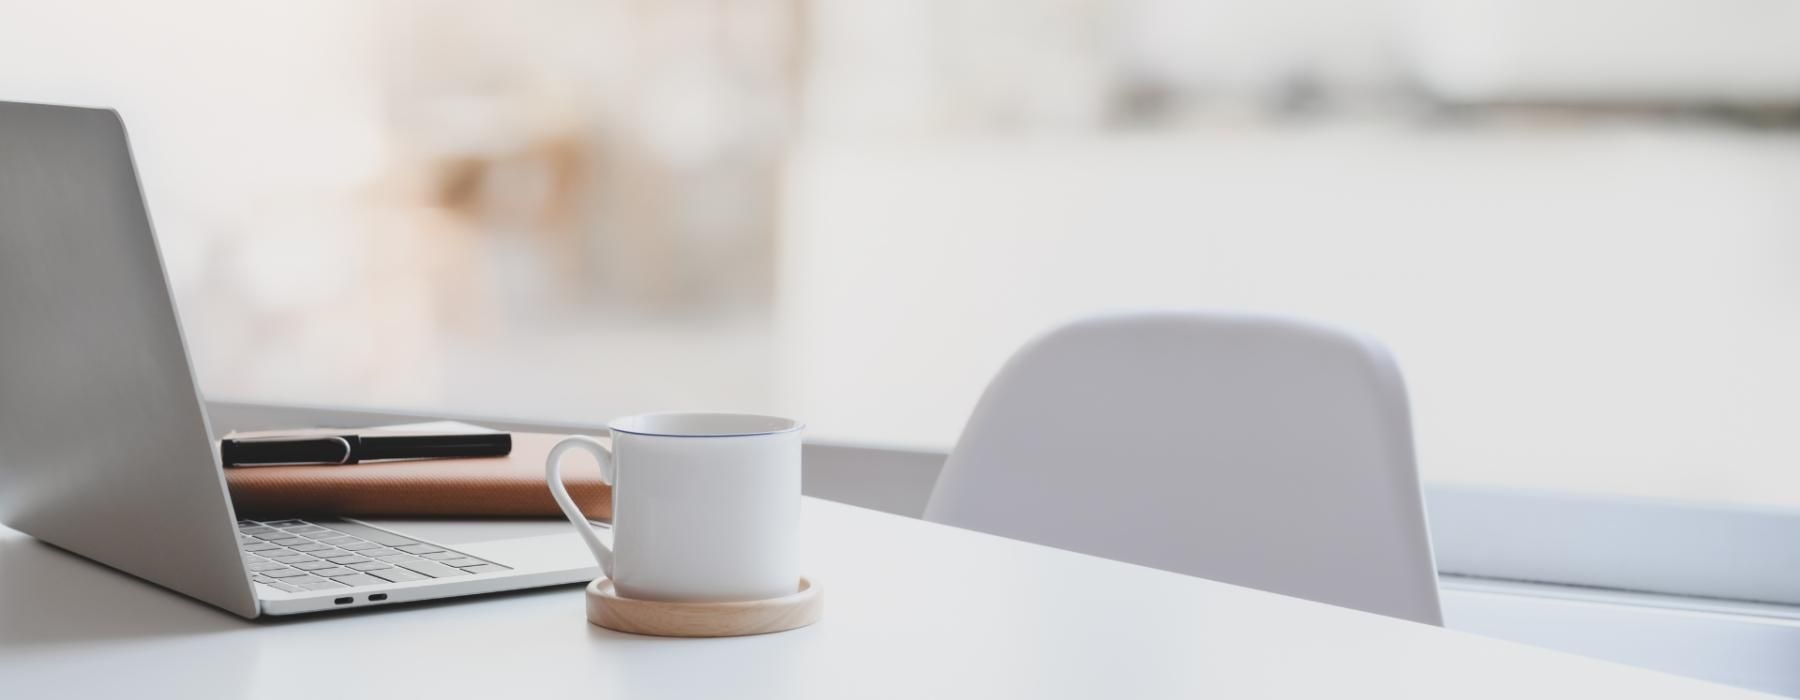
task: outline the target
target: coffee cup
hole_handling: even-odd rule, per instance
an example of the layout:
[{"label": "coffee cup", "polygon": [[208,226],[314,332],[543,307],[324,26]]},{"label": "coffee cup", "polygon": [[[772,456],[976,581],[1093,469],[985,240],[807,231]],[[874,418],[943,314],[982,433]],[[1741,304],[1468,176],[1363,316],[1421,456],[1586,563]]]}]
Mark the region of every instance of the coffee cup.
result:
[{"label": "coffee cup", "polygon": [[[553,447],[546,461],[546,479],[559,507],[573,523],[621,597],[647,600],[694,602],[766,600],[794,594],[799,584],[798,525],[801,494],[801,423],[787,418],[727,413],[657,413],[620,418],[608,424],[611,446],[588,436],[569,436]],[[589,451],[600,464],[602,479],[613,488],[613,544],[608,548],[573,501],[561,480],[561,460],[569,450]]]}]

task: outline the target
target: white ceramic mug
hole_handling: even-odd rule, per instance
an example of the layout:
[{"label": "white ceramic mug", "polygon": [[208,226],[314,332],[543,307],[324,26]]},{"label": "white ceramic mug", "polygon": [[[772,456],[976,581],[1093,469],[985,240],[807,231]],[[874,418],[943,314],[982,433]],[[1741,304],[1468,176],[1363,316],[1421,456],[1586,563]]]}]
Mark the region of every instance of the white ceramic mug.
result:
[{"label": "white ceramic mug", "polygon": [[[620,418],[609,424],[611,448],[588,436],[570,436],[551,449],[546,463],[546,479],[559,506],[579,531],[620,596],[630,598],[675,601],[735,601],[768,599],[794,594],[800,579],[797,532],[801,493],[801,424],[788,418],[722,413],[665,413]],[[561,459],[570,448],[591,452],[601,465],[602,479],[613,487],[613,546],[608,549],[581,513],[561,481]]]}]

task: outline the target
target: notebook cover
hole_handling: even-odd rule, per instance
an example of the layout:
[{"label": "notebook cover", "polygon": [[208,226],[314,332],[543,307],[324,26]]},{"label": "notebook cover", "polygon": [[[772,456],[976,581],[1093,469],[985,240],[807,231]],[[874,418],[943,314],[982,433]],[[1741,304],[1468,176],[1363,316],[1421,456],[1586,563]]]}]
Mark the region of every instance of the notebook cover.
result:
[{"label": "notebook cover", "polygon": [[[275,518],[313,515],[370,516],[562,516],[544,480],[544,462],[550,448],[564,436],[514,432],[512,453],[504,457],[374,462],[340,466],[283,466],[226,468],[226,480],[239,518]],[[590,455],[575,450],[565,456],[564,479],[572,497],[590,519],[611,520],[611,489],[600,481],[598,468]]]}]

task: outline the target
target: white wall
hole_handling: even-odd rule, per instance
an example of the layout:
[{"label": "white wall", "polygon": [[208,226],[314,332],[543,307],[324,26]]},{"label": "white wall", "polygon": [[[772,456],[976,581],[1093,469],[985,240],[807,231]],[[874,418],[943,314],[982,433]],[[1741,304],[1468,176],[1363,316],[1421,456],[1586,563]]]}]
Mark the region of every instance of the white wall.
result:
[{"label": "white wall", "polygon": [[370,37],[372,7],[360,2],[247,3],[224,0],[73,0],[69,2],[0,1],[0,99],[116,108],[123,116],[203,387],[271,398],[319,400],[354,389],[360,398],[410,394],[433,378],[428,371],[386,372],[375,351],[400,351],[410,368],[426,366],[408,343],[418,317],[404,294],[371,295],[371,285],[399,286],[400,279],[376,273],[389,253],[370,244],[364,203],[386,164]]},{"label": "white wall", "polygon": [[370,60],[359,31],[367,25],[366,11],[356,2],[245,3],[216,0],[31,2],[27,0],[0,0],[0,99],[112,107],[124,114],[167,255],[183,283],[196,276],[208,244],[237,228],[256,224],[260,214],[305,215],[298,204],[360,183],[371,177],[380,164],[373,80],[354,80],[366,73]]},{"label": "white wall", "polygon": [[1800,98],[1800,5],[1786,0],[1411,0],[1404,27],[1412,71],[1433,94],[1458,101],[1541,101],[1587,103],[1706,103],[1795,105]]}]

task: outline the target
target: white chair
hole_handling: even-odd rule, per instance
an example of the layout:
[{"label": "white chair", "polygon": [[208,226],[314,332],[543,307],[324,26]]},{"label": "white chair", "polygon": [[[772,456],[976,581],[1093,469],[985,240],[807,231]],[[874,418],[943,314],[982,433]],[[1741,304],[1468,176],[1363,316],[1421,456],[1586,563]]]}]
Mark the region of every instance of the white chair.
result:
[{"label": "white chair", "polygon": [[1106,316],[1080,321],[1038,338],[1016,353],[987,387],[938,481],[924,516],[930,521],[1435,625],[1442,624],[1436,579],[1415,465],[1407,400],[1400,373],[1388,353],[1374,341],[1310,323],[1258,316],[1171,312]]}]

